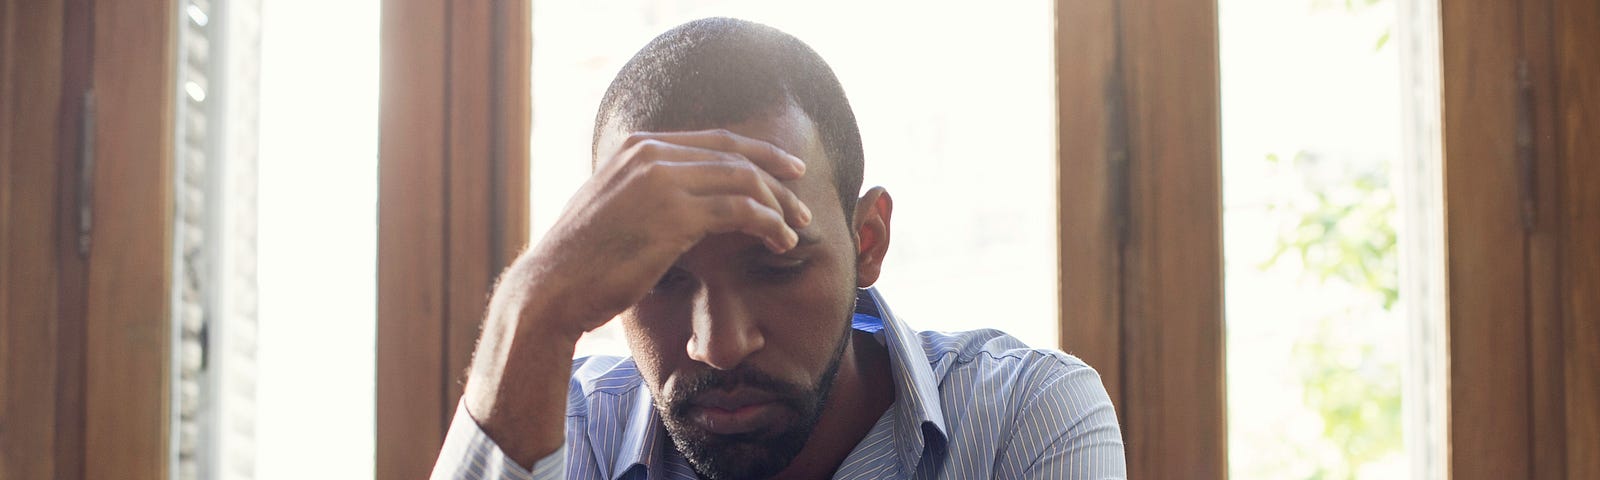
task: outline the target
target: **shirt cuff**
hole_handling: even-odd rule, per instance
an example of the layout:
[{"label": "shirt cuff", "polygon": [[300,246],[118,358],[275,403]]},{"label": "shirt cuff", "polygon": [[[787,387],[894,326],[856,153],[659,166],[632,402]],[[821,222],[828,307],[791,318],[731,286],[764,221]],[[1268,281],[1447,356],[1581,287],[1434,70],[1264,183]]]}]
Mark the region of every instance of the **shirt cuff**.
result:
[{"label": "shirt cuff", "polygon": [[538,460],[531,469],[525,468],[507,456],[495,442],[488,436],[468,413],[464,405],[459,402],[439,457],[430,478],[434,480],[557,480],[565,477],[565,445],[554,452]]}]

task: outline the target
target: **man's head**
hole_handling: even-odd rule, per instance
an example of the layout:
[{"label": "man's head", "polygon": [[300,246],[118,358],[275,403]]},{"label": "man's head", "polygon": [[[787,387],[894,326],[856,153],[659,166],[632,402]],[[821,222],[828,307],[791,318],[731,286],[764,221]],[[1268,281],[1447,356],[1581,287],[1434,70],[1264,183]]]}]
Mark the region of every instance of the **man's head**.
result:
[{"label": "man's head", "polygon": [[845,93],[833,71],[817,53],[799,39],[766,25],[730,18],[708,18],[685,23],[657,37],[637,53],[619,72],[603,97],[595,122],[592,146],[598,158],[601,137],[608,132],[695,130],[717,128],[773,114],[787,106],[797,106],[813,125],[829,162],[840,202],[849,215],[862,183],[863,153],[858,125]]},{"label": "man's head", "polygon": [[627,63],[609,89],[597,115],[594,144],[597,163],[613,156],[631,132],[720,129],[773,144],[807,163],[804,177],[782,183],[813,211],[813,220],[798,230],[799,244],[785,253],[774,253],[753,237],[736,233],[709,236],[681,256],[648,296],[620,316],[637,365],[673,441],[702,475],[711,478],[757,478],[784,470],[811,438],[836,379],[847,378],[839,366],[850,350],[849,318],[854,309],[856,288],[875,283],[888,241],[891,200],[880,187],[857,199],[862,171],[861,146],[853,114],[836,77],[816,53],[797,39],[767,26],[719,17],[688,23],[659,36]]}]

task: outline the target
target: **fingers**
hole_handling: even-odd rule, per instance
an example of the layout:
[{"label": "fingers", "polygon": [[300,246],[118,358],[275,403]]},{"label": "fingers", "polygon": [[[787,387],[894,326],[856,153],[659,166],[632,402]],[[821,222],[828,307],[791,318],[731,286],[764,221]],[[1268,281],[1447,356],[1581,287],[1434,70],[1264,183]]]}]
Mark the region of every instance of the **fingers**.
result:
[{"label": "fingers", "polygon": [[[750,159],[742,154],[675,144],[656,139],[646,139],[629,149],[630,163],[658,180],[696,195],[741,194],[747,195],[783,214],[787,222],[797,227],[805,227],[811,221],[811,212],[791,189],[784,185],[766,169],[760,168]],[[648,163],[648,168],[640,168]]]},{"label": "fingers", "polygon": [[783,253],[795,247],[798,242],[798,234],[785,223],[780,213],[755,200],[751,197],[742,195],[715,195],[711,196],[695,197],[702,207],[695,210],[705,216],[700,220],[708,227],[709,233],[728,233],[739,232],[761,239],[767,248],[775,253]]},{"label": "fingers", "polygon": [[666,171],[670,181],[681,186],[691,194],[703,196],[738,194],[753,198],[768,208],[781,213],[785,222],[796,228],[806,227],[811,219],[811,212],[793,191],[766,172],[743,159],[706,162],[676,162],[657,164]]},{"label": "fingers", "polygon": [[769,143],[734,134],[725,130],[691,132],[637,133],[629,137],[621,151],[622,161],[615,166],[642,174],[657,188],[667,188],[689,194],[690,216],[698,217],[683,225],[707,234],[741,232],[761,239],[771,251],[781,253],[790,250],[799,242],[795,229],[808,225],[812,218],[810,210],[781,179],[798,179],[805,171],[804,161]]},{"label": "fingers", "polygon": [[715,130],[680,132],[640,132],[632,134],[621,147],[625,151],[647,141],[655,141],[710,150],[739,154],[774,177],[785,180],[793,180],[803,175],[806,166],[803,160],[767,142],[743,136],[724,130]]}]

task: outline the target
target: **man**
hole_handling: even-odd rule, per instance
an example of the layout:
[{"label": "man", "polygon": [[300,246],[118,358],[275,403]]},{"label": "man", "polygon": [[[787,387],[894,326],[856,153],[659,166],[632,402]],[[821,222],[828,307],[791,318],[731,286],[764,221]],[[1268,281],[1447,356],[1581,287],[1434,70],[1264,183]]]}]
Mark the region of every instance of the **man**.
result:
[{"label": "man", "polygon": [[[863,155],[855,119],[838,80],[815,52],[791,36],[759,24],[717,17],[684,24],[656,38],[623,67],[605,95],[594,127],[594,174],[573,198],[552,230],[505,271],[492,296],[464,393],[433,476],[437,478],[1117,478],[1125,475],[1121,439],[1112,407],[1096,372],[1075,358],[1057,351],[1031,349],[992,329],[956,334],[915,332],[895,318],[874,289],[889,242],[892,200],[881,186],[860,192]],[[622,322],[633,356],[571,360],[578,336],[614,318]]]}]

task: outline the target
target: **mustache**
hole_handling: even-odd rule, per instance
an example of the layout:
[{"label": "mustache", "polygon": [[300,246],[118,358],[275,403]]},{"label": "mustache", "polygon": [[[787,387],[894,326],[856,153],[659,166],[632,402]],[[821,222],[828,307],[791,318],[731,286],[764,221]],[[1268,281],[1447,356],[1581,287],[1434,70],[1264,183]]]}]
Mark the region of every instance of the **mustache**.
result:
[{"label": "mustache", "polygon": [[692,400],[699,396],[712,391],[742,388],[764,391],[773,395],[776,401],[796,411],[805,411],[806,407],[802,400],[810,394],[807,388],[785,381],[755,369],[741,367],[735,370],[709,370],[696,374],[681,383],[681,388],[672,394],[669,401],[672,416],[681,417],[687,414],[687,410],[692,407]]}]

